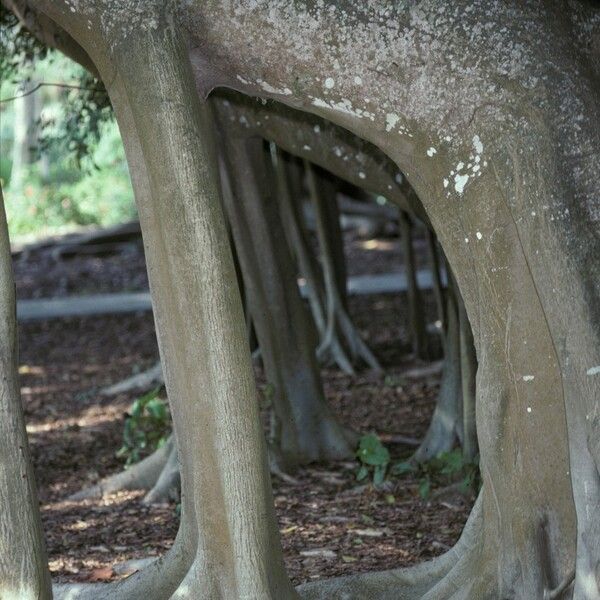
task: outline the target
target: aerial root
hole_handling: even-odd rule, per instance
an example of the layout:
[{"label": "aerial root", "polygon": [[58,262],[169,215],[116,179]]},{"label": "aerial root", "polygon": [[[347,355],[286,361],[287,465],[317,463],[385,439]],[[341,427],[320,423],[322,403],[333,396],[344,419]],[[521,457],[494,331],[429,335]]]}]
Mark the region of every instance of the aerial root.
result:
[{"label": "aerial root", "polygon": [[104,479],[92,486],[72,495],[68,499],[72,501],[78,501],[93,498],[97,498],[120,491],[131,490],[151,490],[161,478],[163,472],[176,453],[172,437],[170,437],[164,445],[138,463],[125,470]]},{"label": "aerial root", "polygon": [[141,373],[132,376],[113,385],[107,387],[99,392],[104,396],[112,396],[133,391],[143,391],[155,385],[163,384],[163,380],[162,366],[160,361],[149,369]]}]

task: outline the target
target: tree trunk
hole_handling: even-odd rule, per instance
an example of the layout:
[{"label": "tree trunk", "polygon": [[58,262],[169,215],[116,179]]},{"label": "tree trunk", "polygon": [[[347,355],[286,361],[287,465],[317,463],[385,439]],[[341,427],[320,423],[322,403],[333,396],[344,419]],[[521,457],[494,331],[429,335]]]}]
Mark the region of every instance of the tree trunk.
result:
[{"label": "tree trunk", "polygon": [[173,594],[175,598],[265,597],[277,599],[295,596],[284,571],[273,510],[267,461],[258,414],[255,385],[249,356],[241,304],[219,200],[216,163],[211,151],[211,133],[205,106],[199,102],[183,46],[169,28],[141,36],[138,45],[129,40],[115,60],[122,71],[125,98],[116,97],[114,104],[124,136],[129,162],[140,169],[133,178],[145,245],[159,344],[177,439],[182,456],[182,526],[187,549],[193,550],[191,566]]},{"label": "tree trunk", "polygon": [[12,157],[12,164],[10,178],[10,189],[20,192],[27,174],[27,169],[34,161],[34,152],[37,139],[35,127],[39,111],[38,95],[36,92],[24,95],[36,85],[36,80],[30,80],[27,85],[20,86],[14,104],[14,133]]},{"label": "tree trunk", "polygon": [[317,180],[321,183],[320,187],[320,191],[323,195],[324,201],[322,204],[322,217],[325,231],[327,231],[327,235],[335,279],[336,287],[345,310],[348,310],[347,281],[346,259],[345,257],[343,233],[341,229],[337,192],[337,186],[332,175],[318,168],[315,171],[317,176]]},{"label": "tree trunk", "polygon": [[325,292],[321,276],[317,268],[316,262],[310,251],[306,233],[302,220],[302,216],[291,192],[285,160],[281,152],[272,147],[280,209],[285,231],[289,244],[293,251],[298,265],[298,270],[305,281],[309,304],[314,321],[319,334],[320,341],[317,355],[320,360],[333,360],[346,374],[354,374],[354,369],[345,349],[336,335],[331,335],[324,346],[328,323],[325,307]]},{"label": "tree trunk", "polygon": [[451,286],[447,293],[446,310],[448,327],[445,338],[445,347],[444,364],[440,386],[435,409],[428,429],[419,447],[413,455],[412,460],[418,462],[425,462],[437,456],[441,453],[450,451],[462,437],[462,425],[461,421],[462,409],[460,336],[459,319],[456,298]]},{"label": "tree trunk", "polygon": [[274,407],[280,430],[279,446],[284,458],[292,464],[346,458],[353,455],[353,448],[348,435],[334,417],[325,400],[322,383],[315,356],[315,336],[299,293],[292,261],[287,248],[276,202],[272,194],[262,139],[240,137],[220,118],[220,132],[224,147],[223,158],[226,181],[223,186],[225,207],[231,226],[249,300],[250,311],[256,330],[268,382],[274,386]]},{"label": "tree trunk", "polygon": [[412,237],[413,237],[413,226],[409,215],[401,210],[399,213],[399,221],[404,262],[407,281],[408,318],[411,335],[413,350],[417,358],[423,359],[427,359],[429,355],[427,335],[422,296],[418,287],[416,263]]},{"label": "tree trunk", "polygon": [[144,241],[160,351],[176,437],[181,455],[182,511],[180,530],[174,545],[165,558],[114,586],[72,586],[59,592],[67,597],[88,598],[265,598],[282,599],[296,596],[284,570],[273,506],[266,451],[259,418],[254,377],[250,361],[240,298],[220,203],[216,161],[211,152],[212,139],[206,106],[198,99],[184,45],[171,27],[160,22],[156,29],[136,30],[123,45],[117,40],[112,47],[111,65],[119,75],[106,80],[123,137],[132,176]]},{"label": "tree trunk", "polygon": [[46,600],[52,597],[47,559],[41,523],[34,475],[31,463],[18,381],[18,353],[15,290],[7,225],[2,193],[0,189],[0,458],[0,598],[8,600]]},{"label": "tree trunk", "polygon": [[381,371],[381,366],[356,329],[345,307],[338,288],[333,256],[334,252],[328,234],[327,224],[328,224],[327,212],[324,206],[326,201],[334,200],[332,190],[323,197],[316,178],[312,165],[306,161],[307,178],[310,196],[314,206],[324,279],[326,302],[326,329],[319,350],[335,347],[334,338],[340,339],[340,343],[349,349],[351,355],[354,360],[361,359],[371,368],[377,371]]}]

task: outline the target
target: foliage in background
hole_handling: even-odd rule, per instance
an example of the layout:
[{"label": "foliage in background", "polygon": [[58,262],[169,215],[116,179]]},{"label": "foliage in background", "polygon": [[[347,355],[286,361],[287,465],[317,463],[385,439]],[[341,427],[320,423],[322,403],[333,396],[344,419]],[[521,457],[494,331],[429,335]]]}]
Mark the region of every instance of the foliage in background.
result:
[{"label": "foliage in background", "polygon": [[93,161],[96,166],[85,171],[78,170],[67,162],[52,161],[46,174],[37,163],[30,166],[20,189],[6,188],[5,198],[10,233],[18,235],[33,233],[49,233],[60,229],[67,225],[97,225],[106,226],[134,219],[136,215],[131,186],[120,137],[116,124],[108,123],[103,126],[101,136],[90,157],[83,162]]},{"label": "foliage in background", "polygon": [[119,458],[126,458],[126,466],[136,463],[163,445],[169,437],[171,425],[170,414],[166,401],[158,397],[160,387],[133,401],[130,413],[126,417],[123,434],[123,445],[116,454]]},{"label": "foliage in background", "polygon": [[22,81],[24,69],[36,61],[45,58],[49,49],[42,44],[24,28],[20,24],[17,18],[11,11],[4,9],[0,12],[0,81],[18,83]]},{"label": "foliage in background", "polygon": [[[61,89],[62,101],[62,113],[59,119],[50,119],[42,124],[37,151],[42,154],[50,151],[72,161],[77,168],[81,167],[83,160],[92,156],[94,148],[100,140],[103,132],[103,126],[107,123],[114,123],[114,115],[106,89],[102,83],[81,67],[77,67],[75,75],[76,88],[65,88]],[[91,165],[98,168],[92,160]]]},{"label": "foliage in background", "polygon": [[[11,84],[18,89],[34,78],[43,86],[54,83],[70,85],[61,90],[63,109],[60,120],[42,123],[39,148],[42,152],[51,148],[67,153],[67,157],[75,161],[78,166],[81,159],[89,155],[93,146],[100,140],[102,124],[115,120],[108,95],[103,83],[83,68],[56,51],[42,44],[23,27],[13,13],[4,9],[0,14],[0,81],[5,89]],[[54,62],[58,63],[58,69],[53,70],[48,66]],[[46,75],[54,76],[50,81],[46,81]],[[46,125],[53,126],[46,130]],[[44,65],[41,70],[37,67]]]},{"label": "foliage in background", "polygon": [[[44,47],[19,24],[15,16],[8,11],[2,11],[0,18],[0,98],[7,100],[0,103],[0,182],[4,190],[10,232],[14,235],[34,234],[38,236],[56,233],[78,226],[95,225],[106,226],[136,218],[136,212],[122,144],[107,93],[102,83],[78,65],[58,52]],[[33,93],[40,108],[30,129],[35,135],[35,150],[32,163],[19,171],[20,177],[11,183],[15,140],[16,101],[11,99],[39,85],[43,85]]]}]

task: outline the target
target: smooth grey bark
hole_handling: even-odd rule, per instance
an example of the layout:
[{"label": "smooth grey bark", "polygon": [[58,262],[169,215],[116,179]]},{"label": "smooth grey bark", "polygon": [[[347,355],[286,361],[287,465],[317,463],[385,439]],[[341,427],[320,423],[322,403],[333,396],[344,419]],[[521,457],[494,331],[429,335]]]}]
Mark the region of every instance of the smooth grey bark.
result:
[{"label": "smooth grey bark", "polygon": [[31,463],[18,380],[18,351],[15,289],[7,224],[2,193],[0,189],[0,458],[0,597],[4,600],[46,600],[52,598],[50,580],[33,470]]},{"label": "smooth grey bark", "polygon": [[352,437],[337,421],[327,404],[315,355],[316,340],[296,283],[295,270],[287,248],[269,171],[262,139],[239,136],[236,128],[231,127],[225,119],[219,119],[219,130],[224,152],[222,157],[226,182],[223,186],[223,198],[240,263],[251,316],[255,327],[268,382],[274,386],[273,401],[275,414],[278,421],[278,438],[275,442],[285,461],[293,464],[350,457],[353,453]]},{"label": "smooth grey bark", "polygon": [[[183,41],[171,25],[154,12],[156,27],[141,27],[124,34],[120,23],[95,22],[99,38],[92,55],[108,86],[126,148],[145,245],[160,350],[175,429],[182,460],[182,520],[176,543],[166,557],[117,585],[79,586],[57,589],[60,598],[293,598],[296,594],[286,577],[277,536],[266,455],[258,414],[254,379],[247,348],[241,305],[219,199],[218,179],[205,106],[198,100]],[[76,33],[77,17],[48,4]]]},{"label": "smooth grey bark", "polygon": [[449,287],[446,304],[447,329],[445,337],[443,370],[435,409],[426,434],[412,457],[414,462],[425,462],[437,456],[441,453],[451,451],[456,443],[463,440],[462,415],[462,389],[459,315],[455,295],[451,287]]},{"label": "smooth grey bark", "polygon": [[[483,471],[484,544],[466,553],[457,569],[436,586],[438,596],[538,598],[564,581],[574,562],[575,526],[572,495],[574,489],[580,529],[592,533],[600,526],[589,521],[600,491],[593,475],[599,462],[598,427],[591,424],[599,384],[594,380],[600,337],[593,310],[598,267],[589,257],[597,256],[598,234],[592,199],[598,197],[597,155],[593,150],[598,141],[597,70],[579,71],[590,52],[589,31],[574,24],[588,10],[585,4],[550,2],[502,2],[491,4],[425,2],[389,6],[348,4],[307,9],[300,3],[272,6],[254,2],[252,12],[227,5],[229,18],[215,25],[223,4],[206,6],[201,18],[212,25],[197,56],[225,71],[214,76],[209,85],[230,85],[248,93],[276,96],[288,104],[321,114],[381,147],[399,166],[418,192],[459,282],[477,345],[477,415]],[[580,538],[577,578],[596,584],[598,543]],[[250,40],[262,59],[256,68],[237,39]],[[575,588],[580,597],[593,597],[591,587],[581,594],[576,580]],[[548,264],[561,277],[547,278]],[[568,465],[567,439],[571,440],[571,469]],[[565,316],[575,319],[576,338]],[[336,44],[312,42],[330,39],[334,31]],[[543,521],[552,523],[540,537]],[[555,431],[551,442],[542,432]],[[565,406],[569,425],[569,436],[565,428]],[[569,218],[556,218],[568,208]],[[549,186],[560,185],[560,195]],[[590,484],[584,489],[579,476]]]},{"label": "smooth grey bark", "polygon": [[[143,33],[132,53],[132,42],[121,43],[116,62],[123,75],[122,83],[126,97],[114,99],[116,113],[122,127],[129,161],[136,167],[139,159],[144,160],[140,175],[149,179],[140,190],[134,175],[134,185],[146,251],[160,349],[176,435],[183,457],[196,457],[220,467],[210,471],[190,461],[182,462],[182,528],[189,528],[187,534],[194,561],[172,595],[176,598],[264,597],[283,598],[295,596],[285,574],[277,537],[265,450],[261,435],[254,380],[247,349],[241,305],[219,200],[215,159],[210,150],[211,134],[205,107],[197,99],[183,45],[166,23],[154,34]],[[148,80],[145,66],[149,61],[153,77]]]}]

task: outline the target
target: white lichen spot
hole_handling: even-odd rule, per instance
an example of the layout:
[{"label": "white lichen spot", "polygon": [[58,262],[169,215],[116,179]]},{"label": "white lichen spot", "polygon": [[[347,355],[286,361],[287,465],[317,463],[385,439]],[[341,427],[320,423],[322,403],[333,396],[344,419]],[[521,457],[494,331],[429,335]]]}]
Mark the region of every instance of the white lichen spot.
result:
[{"label": "white lichen spot", "polygon": [[590,376],[600,374],[600,365],[589,368],[587,371],[587,375]]},{"label": "white lichen spot", "polygon": [[532,375],[524,375],[522,378],[524,382],[528,382],[534,380],[535,377]]},{"label": "white lichen spot", "polygon": [[536,215],[536,211],[531,211],[531,216],[535,217]]},{"label": "white lichen spot", "polygon": [[469,238],[467,237],[464,238],[465,242],[465,243],[469,243]]},{"label": "white lichen spot", "polygon": [[473,145],[477,154],[481,154],[483,151],[483,145],[478,135],[473,136]]},{"label": "white lichen spot", "polygon": [[354,78],[354,82],[356,85],[360,85],[362,84],[362,80],[360,76],[355,76]]},{"label": "white lichen spot", "polygon": [[532,408],[531,407],[527,407],[527,412],[530,413],[532,412]]},{"label": "white lichen spot", "polygon": [[458,172],[464,168],[464,164],[462,161],[458,163],[456,167],[456,171]]},{"label": "white lichen spot", "polygon": [[303,147],[303,150],[308,151],[312,150],[310,146],[305,144]]},{"label": "white lichen spot", "polygon": [[257,80],[257,82],[261,87],[265,91],[272,94],[285,95],[291,95],[292,91],[287,87],[283,88],[276,88],[268,83],[262,80]]},{"label": "white lichen spot", "polygon": [[251,84],[249,83],[251,82],[245,79],[245,78],[240,75],[236,75],[237,79],[243,83],[247,85]]},{"label": "white lichen spot", "polygon": [[360,179],[364,179],[366,178],[366,174],[364,172],[360,171],[358,174],[358,175]]},{"label": "white lichen spot", "polygon": [[398,184],[402,184],[403,180],[402,174],[398,172],[395,176],[395,180]]},{"label": "white lichen spot", "polygon": [[426,152],[429,157],[433,157],[437,152],[437,151],[434,147],[430,147]]},{"label": "white lichen spot", "polygon": [[325,88],[330,89],[331,89],[334,87],[335,83],[333,78],[329,77],[327,78],[326,78],[324,82]]},{"label": "white lichen spot", "polygon": [[319,125],[317,124],[316,124],[313,129],[315,133],[319,133],[321,130]]},{"label": "white lichen spot", "polygon": [[468,181],[469,177],[469,175],[462,175],[456,174],[455,179],[455,190],[460,194],[462,194],[465,186]]},{"label": "white lichen spot", "polygon": [[360,118],[367,118],[374,122],[376,116],[372,112],[359,108],[354,108],[350,100],[346,99],[345,98],[338,102],[329,101],[329,102],[319,98],[313,98],[312,103],[314,106],[331,109],[347,114]]},{"label": "white lichen spot", "polygon": [[445,136],[445,141],[449,142],[451,141],[451,137],[449,136]]},{"label": "white lichen spot", "polygon": [[386,131],[389,132],[393,129],[399,120],[400,116],[395,113],[390,113],[386,114]]},{"label": "white lichen spot", "polygon": [[443,180],[443,184],[444,188],[447,188],[449,184],[449,182],[447,178],[444,178]]},{"label": "white lichen spot", "polygon": [[476,234],[477,239],[480,240],[481,240],[483,236],[482,236],[481,232],[477,231]]}]

